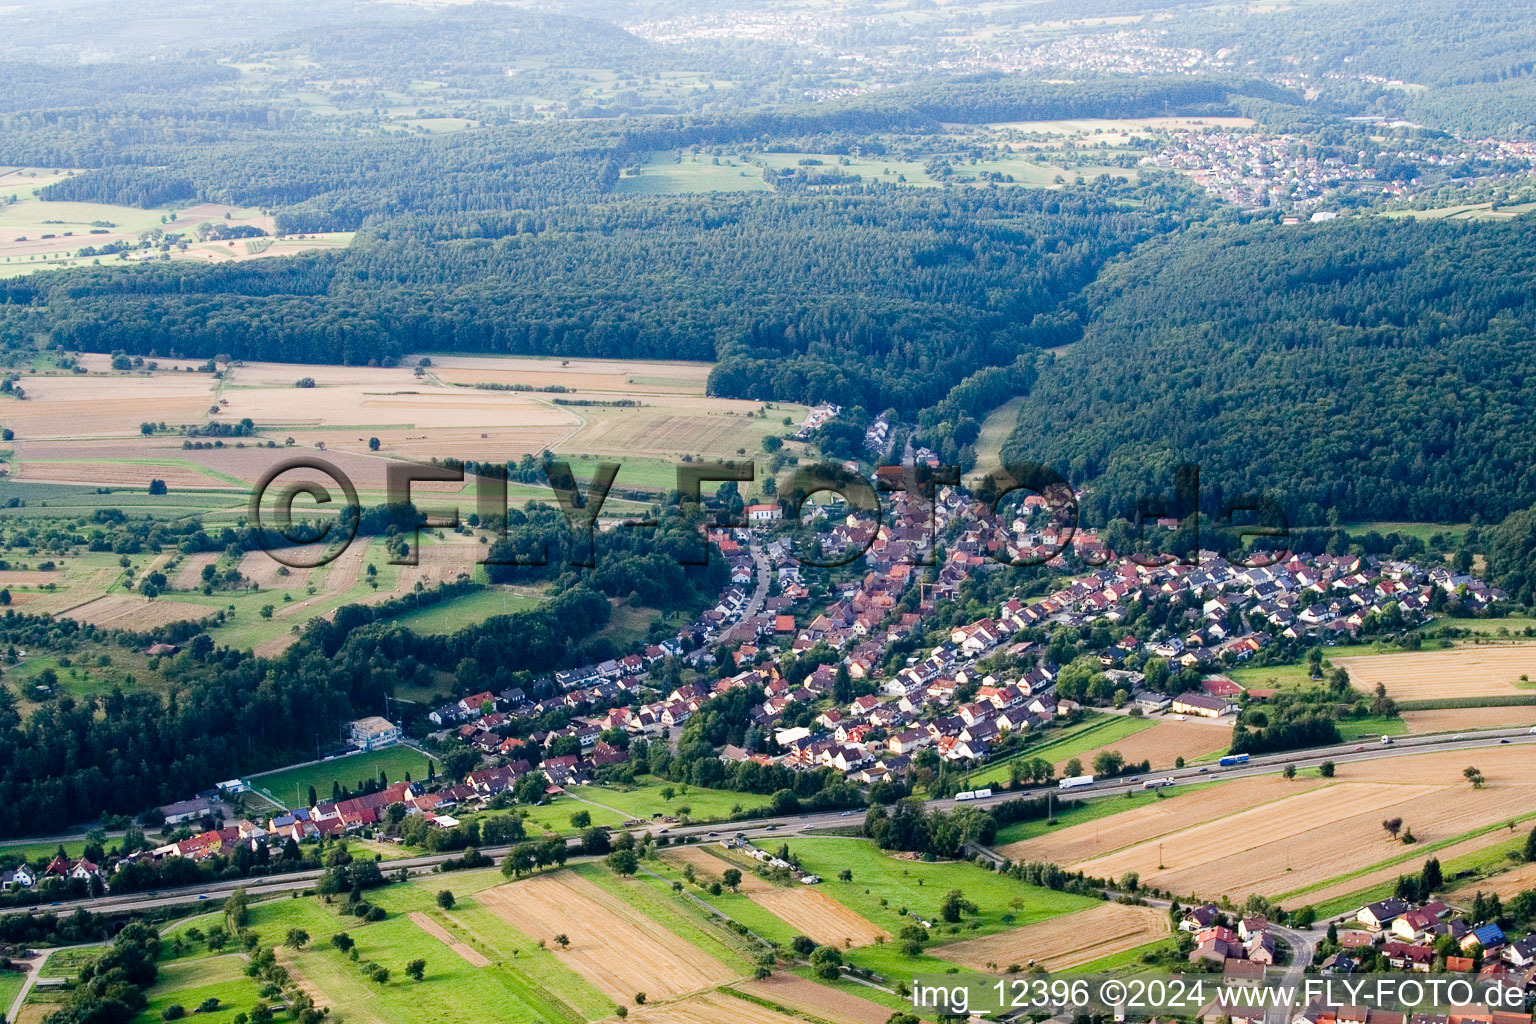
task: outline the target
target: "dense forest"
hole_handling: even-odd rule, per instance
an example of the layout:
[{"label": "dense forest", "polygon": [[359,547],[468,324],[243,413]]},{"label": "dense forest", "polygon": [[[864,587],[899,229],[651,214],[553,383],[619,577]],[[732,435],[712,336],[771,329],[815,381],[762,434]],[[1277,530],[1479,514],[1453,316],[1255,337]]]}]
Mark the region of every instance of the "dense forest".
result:
[{"label": "dense forest", "polygon": [[1280,502],[1294,525],[1319,525],[1330,508],[1346,520],[1496,521],[1529,504],[1536,489],[1536,439],[1525,426],[1536,412],[1529,383],[1536,368],[1529,340],[1536,327],[1536,224],[1527,219],[1500,225],[1358,219],[1313,226],[1204,228],[1150,244],[1102,276],[1075,304],[1086,322],[1083,339],[1041,373],[1021,412],[1021,426],[1006,449],[1011,459],[1046,463],[1076,482],[1093,481],[1083,503],[1091,522],[1127,514],[1141,495],[1169,489],[1176,464],[1200,465],[1203,510],[1219,515],[1224,500],[1261,492]]},{"label": "dense forest", "polygon": [[1111,258],[1181,224],[1186,216],[1148,192],[1139,208],[1123,208],[1121,191],[921,190],[873,187],[820,195],[745,195],[568,206],[546,210],[399,218],[370,230],[346,253],[208,267],[172,263],[133,269],[99,268],[13,280],[1,292],[13,317],[37,312],[54,341],[72,349],[317,362],[389,363],[407,351],[436,350],[590,356],[720,359],[710,390],[724,396],[917,409],[931,404],[978,367],[1012,362],[1021,351],[1060,340],[1060,331],[1043,323]]}]

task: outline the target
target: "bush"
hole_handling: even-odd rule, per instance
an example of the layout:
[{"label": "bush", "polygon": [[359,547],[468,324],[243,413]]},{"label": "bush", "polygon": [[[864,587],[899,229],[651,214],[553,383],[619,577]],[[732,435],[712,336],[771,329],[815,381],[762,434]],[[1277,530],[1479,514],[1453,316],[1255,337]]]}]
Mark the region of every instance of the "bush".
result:
[{"label": "bush", "polygon": [[186,1015],[186,1011],[184,1007],[179,1004],[172,1004],[165,1007],[162,1012],[162,1019],[168,1021],[180,1019]]}]

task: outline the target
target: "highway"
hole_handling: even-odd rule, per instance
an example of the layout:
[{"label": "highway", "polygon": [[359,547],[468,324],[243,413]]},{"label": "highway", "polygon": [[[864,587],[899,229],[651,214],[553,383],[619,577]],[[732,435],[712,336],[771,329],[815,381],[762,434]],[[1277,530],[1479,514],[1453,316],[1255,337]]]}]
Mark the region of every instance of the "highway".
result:
[{"label": "highway", "polygon": [[[1103,782],[1061,793],[1062,802],[1118,796],[1141,790],[1149,778],[1173,778],[1173,787],[1271,774],[1292,763],[1299,770],[1330,760],[1340,764],[1443,751],[1478,751],[1507,744],[1536,745],[1536,735],[1523,728],[1485,731],[1456,736],[1395,737],[1391,745],[1370,741],[1253,757],[1245,764],[1228,767],[1213,765],[1162,770]],[[243,887],[253,896],[273,895],[312,887],[323,872],[309,870],[268,877],[217,881],[198,886],[161,890],[151,893],[127,893],[45,905],[37,909],[70,912],[78,908],[99,912],[134,911],[218,900]],[[861,826],[864,810],[809,813],[758,820],[682,826],[651,830],[655,835],[726,838],[740,834],[750,839],[769,839],[841,826]],[[969,802],[950,798],[927,801],[929,809],[948,810],[958,806],[984,807],[1005,799],[1059,793],[1055,786],[1037,786]],[[460,855],[454,851],[381,862],[380,867],[388,874],[404,869],[414,876],[432,873],[440,862]],[[482,852],[500,861],[510,846],[485,847]],[[573,851],[580,844],[573,839],[567,842]]]}]

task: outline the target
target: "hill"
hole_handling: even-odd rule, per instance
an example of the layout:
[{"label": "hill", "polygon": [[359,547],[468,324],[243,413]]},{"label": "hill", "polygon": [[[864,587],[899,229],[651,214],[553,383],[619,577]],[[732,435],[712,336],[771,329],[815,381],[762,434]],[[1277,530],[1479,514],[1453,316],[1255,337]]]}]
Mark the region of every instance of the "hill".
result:
[{"label": "hill", "polygon": [[1531,503],[1536,490],[1536,441],[1527,429],[1534,399],[1526,386],[1536,368],[1529,339],[1536,324],[1536,221],[1526,218],[1494,227],[1360,218],[1317,225],[1213,227],[1154,241],[1104,273],[1080,298],[1084,338],[1046,369],[1021,408],[1021,426],[1005,447],[1008,458],[1045,463],[1090,488],[1084,509],[1100,520],[1127,512],[1138,496],[1171,483],[1174,464],[1199,463],[1205,510],[1214,512],[1224,495],[1260,491],[1279,501],[1294,523],[1320,523],[1330,508],[1346,520],[1495,521]]}]

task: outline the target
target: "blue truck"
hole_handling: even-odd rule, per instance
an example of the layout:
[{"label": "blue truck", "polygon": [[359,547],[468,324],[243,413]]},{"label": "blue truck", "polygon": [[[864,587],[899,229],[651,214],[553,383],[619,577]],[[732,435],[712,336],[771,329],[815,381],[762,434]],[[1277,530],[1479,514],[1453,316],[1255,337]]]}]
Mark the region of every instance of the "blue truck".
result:
[{"label": "blue truck", "polygon": [[1250,758],[1250,754],[1229,755],[1221,758],[1218,762],[1220,766],[1233,766],[1247,763]]}]

